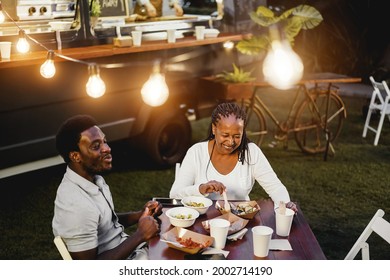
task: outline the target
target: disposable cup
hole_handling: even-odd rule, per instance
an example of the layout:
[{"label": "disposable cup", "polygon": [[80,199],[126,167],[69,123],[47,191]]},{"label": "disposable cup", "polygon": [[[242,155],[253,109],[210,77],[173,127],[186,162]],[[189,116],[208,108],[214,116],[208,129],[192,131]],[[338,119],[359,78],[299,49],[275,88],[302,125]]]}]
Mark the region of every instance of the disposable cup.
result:
[{"label": "disposable cup", "polygon": [[230,224],[231,223],[227,220],[223,219],[216,218],[218,219],[213,219],[209,221],[210,227],[210,236],[214,238],[213,247],[217,249],[222,249],[225,247],[227,236],[228,231]]},{"label": "disposable cup", "polygon": [[289,236],[293,219],[295,213],[293,210],[286,208],[285,210],[285,214],[281,214],[279,210],[279,208],[275,209],[276,230],[276,232],[277,236],[284,236],[282,237]]},{"label": "disposable cup", "polygon": [[142,31],[135,30],[137,31],[132,31],[131,33],[133,41],[133,46],[141,46],[142,38]]},{"label": "disposable cup", "polygon": [[0,42],[0,51],[2,60],[10,60],[11,50],[11,42]]},{"label": "disposable cup", "polygon": [[171,29],[167,30],[167,42],[170,43],[175,43],[176,41],[176,30],[174,29]]},{"label": "disposable cup", "polygon": [[205,26],[197,26],[195,27],[195,31],[196,39],[199,40],[203,40],[205,36],[204,37]]},{"label": "disposable cup", "polygon": [[258,257],[267,257],[269,252],[269,246],[273,231],[273,229],[269,227],[265,226],[256,226],[252,228],[253,242],[254,255]]}]

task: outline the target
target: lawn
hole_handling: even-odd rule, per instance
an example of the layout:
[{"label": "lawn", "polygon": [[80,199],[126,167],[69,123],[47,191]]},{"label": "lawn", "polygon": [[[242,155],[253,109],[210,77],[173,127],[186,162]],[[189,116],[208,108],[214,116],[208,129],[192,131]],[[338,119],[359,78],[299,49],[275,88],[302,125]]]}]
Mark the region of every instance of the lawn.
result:
[{"label": "lawn", "polygon": [[[385,219],[389,220],[390,206],[389,178],[390,164],[390,123],[386,120],[378,146],[373,146],[373,133],[369,133],[367,140],[361,137],[364,121],[362,114],[362,107],[366,101],[355,97],[343,97],[348,113],[340,136],[334,145],[336,153],[324,162],[322,154],[316,155],[304,155],[296,146],[292,138],[289,142],[288,149],[284,149],[280,143],[269,145],[274,140],[270,136],[265,139],[262,149],[281,180],[287,187],[293,200],[298,202],[327,258],[336,260],[343,259],[357,238],[378,208],[385,210]],[[55,193],[64,171],[65,165],[0,180],[0,226],[1,230],[0,247],[0,259],[61,259],[54,245],[51,224]],[[150,164],[148,158],[141,152],[125,149],[125,143],[116,143],[112,146],[115,165],[113,171],[105,177],[111,187],[117,211],[124,211],[141,208],[144,202],[154,196],[167,196],[174,178],[174,168],[162,169]],[[390,259],[390,251],[386,242],[374,237],[369,239],[372,259]],[[208,119],[192,122],[194,142],[204,138]],[[276,103],[271,105],[281,112],[285,111],[286,97],[282,95],[263,96]],[[251,195],[252,200],[267,196],[260,187],[256,187]]]}]

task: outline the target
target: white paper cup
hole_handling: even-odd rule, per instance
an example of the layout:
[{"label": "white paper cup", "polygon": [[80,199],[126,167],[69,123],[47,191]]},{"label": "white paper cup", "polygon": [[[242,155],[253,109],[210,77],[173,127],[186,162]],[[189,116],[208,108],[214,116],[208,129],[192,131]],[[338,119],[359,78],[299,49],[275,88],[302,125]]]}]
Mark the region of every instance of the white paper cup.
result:
[{"label": "white paper cup", "polygon": [[167,30],[167,42],[170,43],[175,43],[176,41],[176,30],[174,29],[171,29]]},{"label": "white paper cup", "polygon": [[295,213],[293,210],[286,208],[285,214],[284,215],[280,213],[279,212],[279,208],[275,209],[276,230],[276,232],[277,236],[284,236],[282,237],[288,236],[290,232],[293,219]]},{"label": "white paper cup", "polygon": [[218,219],[213,219],[209,221],[210,227],[210,236],[214,238],[213,247],[217,249],[222,249],[225,247],[227,236],[228,231],[230,224],[231,223],[227,220],[223,219],[216,218]]},{"label": "white paper cup", "polygon": [[131,33],[133,41],[133,46],[141,46],[142,40],[142,31],[135,30],[137,31],[132,31]]},{"label": "white paper cup", "polygon": [[10,60],[11,50],[11,42],[0,42],[0,51],[2,60]]},{"label": "white paper cup", "polygon": [[196,39],[199,40],[203,40],[205,36],[204,35],[205,26],[197,26],[195,27],[195,31]]},{"label": "white paper cup", "polygon": [[253,242],[254,255],[258,257],[267,257],[269,252],[269,246],[273,231],[273,229],[269,227],[265,226],[256,226],[252,228]]}]

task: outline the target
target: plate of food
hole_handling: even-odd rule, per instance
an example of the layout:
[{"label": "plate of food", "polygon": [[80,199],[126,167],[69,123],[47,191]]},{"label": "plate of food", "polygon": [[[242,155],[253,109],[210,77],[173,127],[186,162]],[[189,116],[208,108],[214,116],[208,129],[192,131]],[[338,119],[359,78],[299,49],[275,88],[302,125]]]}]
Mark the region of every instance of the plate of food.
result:
[{"label": "plate of food", "polygon": [[[231,210],[232,213],[242,218],[246,219],[250,219],[254,218],[256,214],[260,211],[260,207],[257,203],[256,201],[236,201],[234,202],[229,202]],[[225,213],[224,206],[224,201],[217,201],[216,203],[216,207],[221,213]]]},{"label": "plate of food", "polygon": [[[230,212],[214,218],[219,218],[228,220],[230,223],[229,229],[228,231],[228,235],[235,233],[239,231],[245,227],[249,221],[238,216],[233,214],[233,213]],[[211,219],[202,222],[202,225],[205,230],[208,231],[210,230],[210,226],[209,223]]]},{"label": "plate of food", "polygon": [[161,235],[160,241],[167,243],[168,246],[175,249],[183,251],[190,254],[195,254],[204,249],[207,248],[213,244],[214,238],[210,236],[197,233],[197,232],[192,231],[179,227],[175,227]]}]

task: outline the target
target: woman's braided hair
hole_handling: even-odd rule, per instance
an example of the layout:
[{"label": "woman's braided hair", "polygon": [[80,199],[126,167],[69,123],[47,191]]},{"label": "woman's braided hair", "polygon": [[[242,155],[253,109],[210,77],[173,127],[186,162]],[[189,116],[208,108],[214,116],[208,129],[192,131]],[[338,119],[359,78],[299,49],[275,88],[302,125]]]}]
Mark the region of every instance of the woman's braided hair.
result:
[{"label": "woman's braided hair", "polygon": [[248,151],[248,144],[250,141],[246,134],[245,128],[247,124],[246,113],[244,109],[240,107],[237,103],[231,102],[227,103],[222,103],[217,106],[213,111],[211,117],[211,123],[209,128],[208,135],[205,141],[213,140],[215,136],[212,131],[212,124],[216,125],[222,117],[227,117],[231,115],[235,115],[236,119],[240,119],[244,121],[244,129],[240,146],[237,148],[239,161],[244,165],[246,151]]}]

